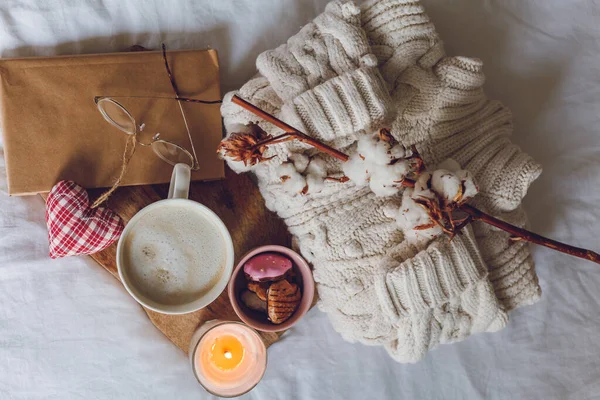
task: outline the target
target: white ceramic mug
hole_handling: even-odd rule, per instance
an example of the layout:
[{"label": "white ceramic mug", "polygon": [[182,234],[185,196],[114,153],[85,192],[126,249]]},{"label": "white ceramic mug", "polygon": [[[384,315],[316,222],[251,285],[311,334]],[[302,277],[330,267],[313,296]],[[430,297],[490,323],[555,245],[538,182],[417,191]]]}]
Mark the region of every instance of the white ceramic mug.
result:
[{"label": "white ceramic mug", "polygon": [[[139,211],[127,224],[119,240],[117,250],[117,264],[119,276],[123,284],[132,297],[145,307],[160,313],[169,314],[182,314],[192,312],[207,306],[219,296],[226,287],[233,269],[234,253],[232,239],[226,227],[222,221],[215,213],[205,206],[197,202],[188,199],[191,173],[190,166],[181,163],[174,166],[169,191],[168,198],[151,204]],[[224,261],[221,274],[218,278],[206,291],[194,298],[184,303],[174,304],[166,304],[153,298],[152,294],[144,293],[139,286],[129,275],[134,273],[123,254],[127,251],[134,251],[130,249],[126,249],[128,238],[136,232],[138,221],[150,212],[156,212],[158,207],[171,207],[175,206],[183,208],[193,207],[195,211],[200,213],[207,224],[213,224],[221,236],[223,248],[215,249],[224,253]],[[168,236],[168,231],[163,233]]]}]

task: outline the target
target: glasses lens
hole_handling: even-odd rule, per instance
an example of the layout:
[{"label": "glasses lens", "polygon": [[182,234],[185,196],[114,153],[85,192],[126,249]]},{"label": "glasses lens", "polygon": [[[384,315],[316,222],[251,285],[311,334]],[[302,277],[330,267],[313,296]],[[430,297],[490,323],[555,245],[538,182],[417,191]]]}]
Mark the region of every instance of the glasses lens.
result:
[{"label": "glasses lens", "polygon": [[159,140],[152,143],[152,148],[155,153],[162,159],[172,165],[180,163],[184,163],[188,165],[192,168],[194,167],[194,160],[192,156],[188,151],[181,147],[172,143],[163,140]]},{"label": "glasses lens", "polygon": [[97,106],[100,111],[106,120],[114,126],[129,134],[136,134],[136,129],[135,121],[133,118],[125,108],[115,101],[108,98],[97,100]]}]

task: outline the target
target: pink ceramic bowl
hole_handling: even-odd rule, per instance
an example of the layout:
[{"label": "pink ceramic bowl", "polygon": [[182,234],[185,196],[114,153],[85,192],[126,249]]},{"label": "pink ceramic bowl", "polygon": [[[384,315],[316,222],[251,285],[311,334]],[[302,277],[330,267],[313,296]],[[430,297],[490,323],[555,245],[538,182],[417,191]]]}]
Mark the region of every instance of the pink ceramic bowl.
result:
[{"label": "pink ceramic bowl", "polygon": [[[239,262],[233,272],[228,287],[228,294],[232,305],[237,315],[243,322],[257,330],[268,332],[275,332],[285,330],[292,326],[305,315],[312,305],[314,294],[314,283],[311,269],[306,261],[296,252],[286,247],[275,245],[265,245],[257,248],[247,253]],[[289,258],[293,264],[293,268],[296,273],[297,282],[302,291],[302,297],[298,308],[290,318],[281,324],[274,324],[268,320],[266,315],[248,308],[240,299],[240,294],[246,287],[247,281],[244,275],[243,266],[250,258],[258,254],[268,252],[279,253]]]}]

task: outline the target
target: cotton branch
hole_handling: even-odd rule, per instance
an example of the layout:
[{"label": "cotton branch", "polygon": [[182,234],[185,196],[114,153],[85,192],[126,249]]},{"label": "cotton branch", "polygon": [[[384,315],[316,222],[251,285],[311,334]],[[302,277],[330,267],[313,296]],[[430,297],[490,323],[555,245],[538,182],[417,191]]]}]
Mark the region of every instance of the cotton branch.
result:
[{"label": "cotton branch", "polygon": [[[266,160],[262,155],[268,145],[285,142],[291,140],[297,140],[307,144],[344,162],[348,161],[349,156],[301,132],[270,114],[234,94],[231,101],[285,131],[282,135],[276,136],[255,134],[250,138],[244,138],[244,134],[232,134],[231,138],[223,141],[220,145],[218,151],[223,151],[226,156],[251,165]],[[443,230],[452,236],[469,223],[473,221],[480,221],[512,234],[512,240],[522,240],[544,246],[560,252],[591,261],[600,264],[600,255],[593,251],[576,247],[550,239],[513,225],[492,216],[466,203],[461,204],[457,203],[454,208],[441,210],[447,218],[443,224],[438,217],[432,221],[441,226]],[[405,187],[414,187],[416,182],[406,176],[399,184]],[[455,210],[465,213],[468,217],[458,219],[452,215]],[[430,213],[438,213],[441,211],[428,209]],[[347,181],[341,178],[341,182]]]}]

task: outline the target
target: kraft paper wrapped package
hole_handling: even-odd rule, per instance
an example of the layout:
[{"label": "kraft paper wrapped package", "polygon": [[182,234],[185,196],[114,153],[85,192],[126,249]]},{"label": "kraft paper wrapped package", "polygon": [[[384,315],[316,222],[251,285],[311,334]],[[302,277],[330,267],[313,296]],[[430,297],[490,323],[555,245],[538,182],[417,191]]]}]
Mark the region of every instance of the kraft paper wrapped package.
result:
[{"label": "kraft paper wrapped package", "polygon": [[[138,125],[145,124],[139,138],[148,143],[158,131],[162,139],[173,142],[192,152],[180,111],[166,71],[161,51],[150,51],[0,60],[0,108],[8,185],[11,196],[47,192],[60,180],[72,180],[87,188],[110,187],[119,174],[127,135],[104,120],[94,101],[94,96],[112,96],[130,112]],[[221,98],[218,59],[216,50],[167,51],[167,57],[181,96],[206,100],[217,100]],[[222,127],[219,106],[194,103],[183,103],[201,169],[192,174],[192,180],[210,180],[224,178],[224,164],[216,155],[215,150],[222,136]],[[155,155],[151,148],[138,145],[121,185],[155,184],[168,182],[173,168]],[[143,96],[166,97],[158,99]],[[131,98],[117,96],[140,96]]]}]

